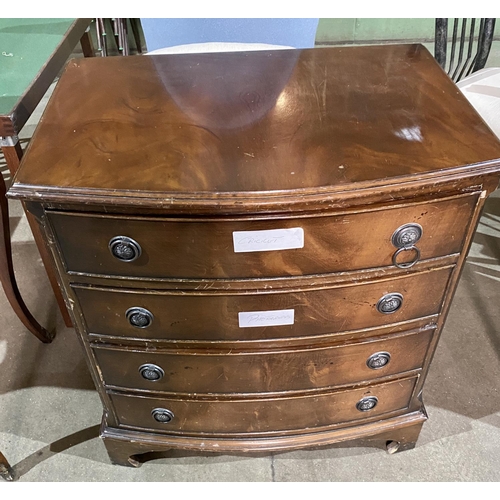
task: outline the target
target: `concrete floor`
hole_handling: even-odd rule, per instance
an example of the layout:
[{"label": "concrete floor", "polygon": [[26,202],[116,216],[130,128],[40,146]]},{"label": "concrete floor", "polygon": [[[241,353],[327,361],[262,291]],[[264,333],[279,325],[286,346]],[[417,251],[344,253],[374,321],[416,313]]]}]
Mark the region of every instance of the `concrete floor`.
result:
[{"label": "concrete floor", "polygon": [[[424,399],[429,415],[415,449],[394,455],[372,448],[334,448],[292,452],[256,458],[236,456],[169,456],[147,462],[137,469],[111,465],[98,433],[102,410],[74,331],[64,326],[19,202],[10,202],[14,258],[17,278],[23,297],[34,315],[42,324],[57,331],[56,339],[49,345],[43,345],[24,328],[0,292],[0,410],[0,449],[12,464],[18,481],[153,482],[235,482],[297,482],[412,481],[487,482],[500,480],[500,314],[500,192],[496,191],[488,200],[425,386]],[[50,91],[22,132],[25,140],[31,136],[49,95]],[[0,156],[0,165],[5,172],[5,164]],[[497,51],[491,60],[500,60]]]}]

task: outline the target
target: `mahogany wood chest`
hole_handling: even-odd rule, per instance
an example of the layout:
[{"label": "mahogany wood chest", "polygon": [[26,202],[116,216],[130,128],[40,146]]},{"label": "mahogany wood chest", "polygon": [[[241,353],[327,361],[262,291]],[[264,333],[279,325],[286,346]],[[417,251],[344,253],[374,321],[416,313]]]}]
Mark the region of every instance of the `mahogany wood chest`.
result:
[{"label": "mahogany wood chest", "polygon": [[69,61],[43,116],[8,195],[25,201],[41,227],[104,408],[101,434],[114,464],[139,465],[141,453],[172,448],[221,452],[269,452],[355,441],[386,447],[391,453],[413,447],[426,416],[422,400],[423,385],[486,196],[497,187],[500,169],[500,143],[422,45],[392,45],[364,47],[84,59]]}]

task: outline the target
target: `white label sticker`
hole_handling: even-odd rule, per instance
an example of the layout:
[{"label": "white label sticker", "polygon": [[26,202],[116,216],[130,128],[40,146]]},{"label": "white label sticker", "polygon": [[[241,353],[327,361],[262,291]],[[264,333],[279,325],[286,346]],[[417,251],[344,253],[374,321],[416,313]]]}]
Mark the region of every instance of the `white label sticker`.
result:
[{"label": "white label sticker", "polygon": [[257,311],[249,312],[242,312],[238,313],[239,325],[240,328],[254,327],[273,326],[291,325],[294,324],[294,309],[290,309],[286,310]]},{"label": "white label sticker", "polygon": [[304,248],[304,232],[302,228],[290,228],[288,229],[281,229],[250,231],[233,231],[233,241],[235,253],[247,252],[268,251]]}]

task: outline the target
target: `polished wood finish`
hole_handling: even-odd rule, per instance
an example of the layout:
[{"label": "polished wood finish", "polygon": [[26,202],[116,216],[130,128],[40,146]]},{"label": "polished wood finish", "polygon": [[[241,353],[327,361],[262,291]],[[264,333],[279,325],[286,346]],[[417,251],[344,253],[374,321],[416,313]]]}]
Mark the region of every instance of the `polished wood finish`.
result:
[{"label": "polished wood finish", "polygon": [[[71,62],[62,77],[9,194],[26,202],[42,228],[105,411],[101,433],[113,463],[138,467],[141,454],[172,449],[238,453],[273,452],[343,443],[384,447],[390,453],[412,448],[427,417],[422,400],[423,386],[485,199],[499,185],[500,144],[426,50],[418,45],[116,58]],[[304,232],[303,248],[235,253],[233,232],[301,228]],[[421,225],[422,237],[394,263],[394,231],[408,223]],[[120,262],[111,253],[108,242],[116,236],[132,238],[141,247],[141,256],[132,262]],[[269,313],[284,324],[254,326],[241,321],[242,313]],[[389,294],[402,294],[402,306],[394,312],[380,310],[380,300]],[[130,308],[146,309],[147,323],[134,326],[130,321]],[[376,353],[390,362],[374,370],[366,362]],[[75,103],[83,98],[88,102],[84,115]],[[399,266],[416,257],[413,267]]]},{"label": "polished wood finish", "polygon": [[[211,399],[171,398],[166,397],[158,398],[126,394],[111,393],[111,399],[119,416],[118,426],[139,429],[153,429],[170,433],[205,434],[229,435],[239,433],[249,435],[262,433],[273,434],[281,434],[289,432],[300,433],[317,431],[337,424],[371,418],[403,410],[408,407],[416,379],[412,377],[376,385],[350,390],[267,399],[263,398],[232,399],[215,398]],[[171,410],[175,416],[168,424],[157,422],[152,416],[152,411],[156,408],[165,408]],[[371,410],[364,412],[357,410],[356,405],[361,399],[375,395],[378,399],[378,404]]]},{"label": "polished wood finish", "polygon": [[[206,394],[215,393],[259,393],[307,390],[355,384],[418,369],[422,366],[434,329],[428,329],[346,344],[338,344],[311,348],[307,346],[301,348],[251,351],[213,349],[156,349],[153,353],[145,346],[141,349],[113,345],[95,346],[95,355],[102,372],[104,383],[108,386],[138,389],[144,391]],[[153,364],[163,369],[165,374],[160,380],[150,381],[141,376],[139,369],[144,364]],[[391,360],[384,366],[374,369],[368,366],[369,357],[380,352],[388,352]]]},{"label": "polished wood finish", "polygon": [[[88,331],[95,333],[151,339],[157,338],[177,340],[257,340],[261,339],[302,337],[376,327],[432,315],[440,311],[444,293],[453,267],[445,267],[418,273],[405,274],[392,279],[365,283],[359,281],[356,287],[352,283],[330,287],[318,285],[318,289],[299,291],[293,289],[271,290],[238,293],[201,291],[155,292],[140,290],[109,290],[90,288],[74,288],[86,321]],[[238,313],[251,311],[282,310],[295,309],[295,319],[294,324],[274,327],[258,326],[240,329]],[[126,311],[133,307],[142,307],[153,313],[154,319],[148,328],[134,328],[126,319]],[[375,308],[379,300],[388,293],[402,293],[404,302],[399,310],[391,314],[383,314]]]},{"label": "polished wood finish", "polygon": [[[466,232],[466,225],[457,222],[468,219],[477,200],[477,193],[431,203],[419,203],[363,212],[349,211],[312,217],[279,217],[260,220],[255,218],[223,219],[192,219],[125,218],[116,216],[82,216],[69,213],[49,212],[48,217],[54,229],[68,272],[138,277],[231,278],[275,277],[289,275],[296,276],[364,269],[390,265],[397,249],[391,242],[392,234],[403,224],[418,223],[423,229],[423,236],[417,245],[421,253],[421,260],[460,252]],[[272,251],[235,253],[233,247],[233,232],[285,229],[302,227],[307,239],[305,246],[287,254]],[[134,262],[123,262],[114,257],[108,249],[109,240],[118,235],[126,235],[140,244],[143,254]],[[397,258],[402,263],[413,258],[412,252]],[[366,234],[366,227],[370,227],[372,236]],[[78,232],[73,231],[76,224],[79,228]]]},{"label": "polished wood finish", "polygon": [[[51,202],[53,190],[67,200],[92,199],[94,194],[106,194],[107,204],[130,203],[167,207],[209,205],[213,208],[230,203],[231,211],[249,209],[280,196],[289,200],[299,195],[321,195],[326,199],[356,183],[360,187],[379,186],[387,190],[391,185],[457,173],[475,164],[498,159],[498,140],[424,47],[417,45],[357,47],[355,58],[350,48],[329,48],[260,52],[141,57],[74,60],[69,64],[54,93],[54,102],[65,103],[45,115],[30,147],[30,161],[17,178],[17,187],[36,186],[37,195]],[[85,116],[79,105],[85,95]],[[239,200],[253,202],[238,208]],[[460,106],[460,114],[450,112]],[[44,170],[35,166],[43,162]]]},{"label": "polished wood finish", "polygon": [[250,437],[240,440],[238,448],[234,449],[234,442],[229,439],[218,439],[208,436],[199,437],[187,436],[181,440],[157,433],[153,440],[151,432],[124,430],[108,427],[104,419],[101,431],[101,436],[104,441],[112,463],[132,467],[141,466],[143,458],[147,452],[167,452],[171,449],[182,450],[188,452],[203,450],[204,453],[220,453],[235,452],[274,453],[303,448],[305,445],[310,448],[323,447],[336,443],[336,447],[347,446],[375,446],[386,450],[390,444],[397,443],[397,448],[393,451],[398,452],[414,448],[423,424],[427,418],[425,414],[418,412],[389,418],[373,423],[364,423],[353,428],[349,427],[315,433],[309,436],[292,436],[268,437],[264,439]]}]

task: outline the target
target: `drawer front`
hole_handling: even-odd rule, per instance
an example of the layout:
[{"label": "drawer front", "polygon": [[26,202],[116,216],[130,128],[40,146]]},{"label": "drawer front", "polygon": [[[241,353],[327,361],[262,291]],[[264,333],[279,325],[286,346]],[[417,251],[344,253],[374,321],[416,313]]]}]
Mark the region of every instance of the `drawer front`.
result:
[{"label": "drawer front", "polygon": [[[217,294],[208,292],[161,292],[147,293],[143,291],[77,287],[73,287],[83,312],[88,331],[97,334],[147,339],[192,340],[254,340],[319,335],[380,326],[437,314],[440,310],[452,267],[405,275],[394,279],[355,285],[296,292],[278,293]],[[402,306],[393,313],[380,312],[376,306],[382,298],[392,293],[401,294]],[[151,322],[144,328],[132,326],[130,312],[139,308],[144,309],[151,314]]]},{"label": "drawer front", "polygon": [[[420,260],[460,252],[477,195],[462,195],[453,199],[375,211],[352,213],[334,216],[264,220],[185,220],[82,215],[54,212],[47,212],[68,271],[93,274],[153,278],[238,278],[296,276],[390,266],[397,248],[392,242],[393,233],[404,224],[418,223],[424,231],[416,245],[420,252]],[[127,253],[120,256],[131,258],[138,256],[135,260],[125,262],[113,256],[109,245],[113,239],[121,236],[133,239],[137,244],[125,242]],[[415,251],[402,251],[397,258],[400,263],[417,257]],[[270,248],[284,246],[299,246],[303,230],[303,247],[275,250]],[[297,229],[295,237],[281,230]],[[252,246],[268,250],[245,251]]]},{"label": "drawer front", "polygon": [[[267,433],[309,429],[310,431],[340,423],[353,422],[408,408],[417,377],[347,391],[340,391],[323,394],[288,398],[215,400],[152,398],[113,393],[109,395],[116,411],[120,426],[193,434]],[[369,408],[375,401],[367,398],[376,398],[376,405],[371,409],[362,411],[356,407]],[[160,422],[152,416],[155,410],[158,419],[168,420],[168,414],[172,420]]]},{"label": "drawer front", "polygon": [[267,352],[239,352],[178,351],[157,353],[149,351],[125,350],[109,347],[94,350],[105,384],[126,388],[183,393],[258,393],[323,388],[357,383],[421,368],[434,330],[426,330],[390,338],[370,340],[352,345],[310,349]]}]

